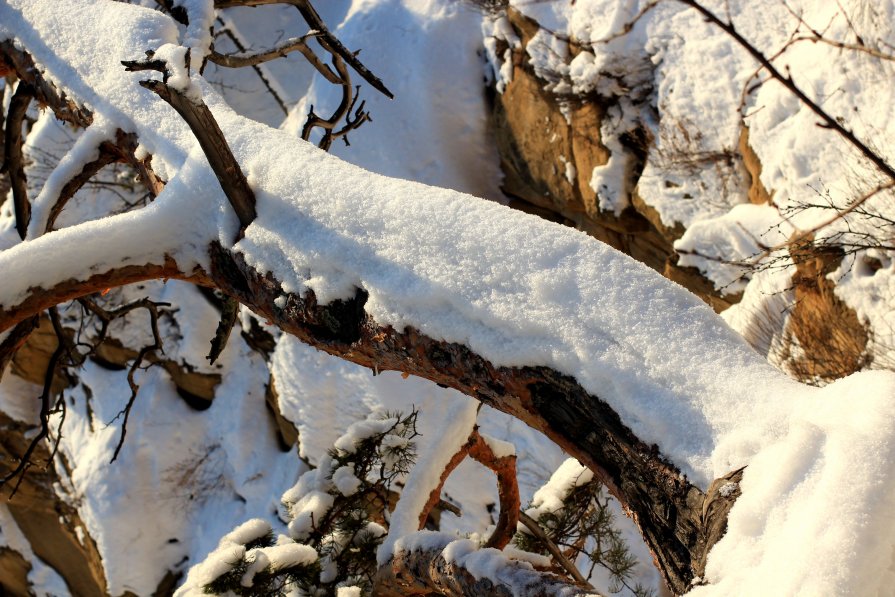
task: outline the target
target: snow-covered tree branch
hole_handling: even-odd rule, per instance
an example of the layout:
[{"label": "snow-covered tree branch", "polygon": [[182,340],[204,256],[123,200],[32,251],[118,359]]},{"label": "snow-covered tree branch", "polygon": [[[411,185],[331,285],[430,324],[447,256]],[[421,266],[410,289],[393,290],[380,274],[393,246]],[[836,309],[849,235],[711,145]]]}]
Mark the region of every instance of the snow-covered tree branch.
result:
[{"label": "snow-covered tree branch", "polygon": [[[885,536],[868,527],[867,517],[891,512],[895,479],[891,472],[895,377],[883,372],[862,373],[820,389],[801,385],[771,366],[702,301],[647,267],[584,234],[464,193],[391,178],[349,164],[300,138],[238,114],[202,73],[207,60],[227,62],[214,53],[210,26],[225,7],[278,4],[272,1],[174,0],[163,12],[119,2],[1,0],[0,5],[0,60],[13,94],[6,117],[5,152],[13,188],[0,236],[0,373],[34,328],[41,313],[73,300],[143,281],[176,279],[216,291],[308,345],[375,371],[399,371],[459,391],[540,431],[594,472],[634,520],[672,592],[703,595],[774,586],[838,592],[884,571]],[[383,594],[463,594],[572,595],[590,588],[502,554],[519,518],[514,456],[475,431],[476,408],[463,402],[419,455],[378,549],[375,589]],[[467,455],[487,464],[500,480],[500,520],[487,547],[449,535],[420,533],[450,471]],[[329,31],[309,1],[291,0],[314,33],[290,47],[307,55],[311,39],[331,58],[334,70],[313,64],[339,80],[341,102],[332,119],[319,118],[311,107],[306,126],[322,128],[322,148],[366,122],[368,116],[353,89],[348,68],[385,95],[390,89]],[[32,100],[84,131],[31,198],[21,166],[23,117]],[[74,195],[104,167],[116,161],[133,167],[152,202],[120,213],[85,213],[63,219]],[[270,531],[219,546],[219,550],[253,556],[231,581],[289,569],[298,583],[317,557],[309,546],[258,541]],[[322,467],[309,473],[316,498],[328,503],[347,494]],[[221,576],[196,581],[204,567],[191,577],[197,591]],[[263,52],[243,61],[248,68],[268,60]],[[308,512],[289,506],[293,522]],[[785,557],[797,544],[801,554],[791,562]],[[56,330],[62,354],[65,332]],[[816,575],[816,561],[829,569]]]}]

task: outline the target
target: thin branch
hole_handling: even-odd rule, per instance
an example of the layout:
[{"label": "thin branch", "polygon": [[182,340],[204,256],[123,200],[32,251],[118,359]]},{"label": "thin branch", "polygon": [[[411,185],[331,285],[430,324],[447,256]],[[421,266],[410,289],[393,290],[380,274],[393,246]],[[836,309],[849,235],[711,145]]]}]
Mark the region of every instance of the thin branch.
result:
[{"label": "thin branch", "polygon": [[[240,224],[237,240],[242,238],[245,230],[256,217],[255,197],[241,168],[232,153],[222,131],[209,108],[200,100],[194,101],[162,81],[149,80],[140,82],[141,86],[152,91],[172,106],[185,121],[195,135],[239,220]],[[122,61],[127,71],[153,70],[166,73],[166,65],[155,60],[141,61]]]},{"label": "thin branch", "polygon": [[367,82],[391,100],[394,96],[379,78],[372,73],[357,57],[355,52],[348,50],[329,30],[314,8],[309,0],[215,0],[215,8],[226,8],[238,6],[256,6],[278,4],[288,4],[296,7],[311,30],[317,33],[316,39],[321,47],[328,52],[341,58]]},{"label": "thin branch", "polygon": [[539,539],[560,566],[577,582],[590,586],[577,568],[561,551],[558,547],[546,534],[536,521],[524,512],[519,511],[519,520],[533,535]]},{"label": "thin branch", "polygon": [[61,190],[58,197],[49,211],[44,233],[53,230],[56,220],[69,200],[74,196],[81,187],[106,166],[117,161],[117,156],[101,146],[99,157],[85,165],[80,172],[67,182]]},{"label": "thin branch", "polygon": [[16,228],[22,241],[26,238],[28,225],[30,221],[31,207],[27,194],[27,179],[24,169],[22,126],[28,108],[35,95],[34,87],[24,81],[20,81],[11,99],[6,120],[4,145],[5,149],[4,163],[2,170],[8,172],[12,189]]},{"label": "thin branch", "polygon": [[245,50],[240,50],[241,54],[233,54],[227,55],[212,51],[208,56],[209,61],[228,68],[238,68],[258,65],[278,58],[287,56],[290,52],[299,51],[313,67],[331,83],[339,84],[340,80],[332,70],[316,56],[307,44],[305,40],[319,36],[318,32],[313,31],[299,38],[292,38],[281,44],[267,51],[253,54],[245,54]]},{"label": "thin branch", "polygon": [[[251,67],[280,108],[284,115],[288,117],[289,109],[285,102],[262,71],[261,65],[253,65]],[[239,39],[226,25],[225,21],[220,16],[216,20],[225,28],[220,31],[228,37],[240,52],[245,52],[246,48]]]},{"label": "thin branch", "polygon": [[733,39],[767,70],[771,77],[779,82],[792,93],[807,107],[822,120],[819,126],[833,130],[843,138],[890,179],[895,183],[895,169],[881,156],[860,139],[837,119],[830,115],[818,104],[804,93],[795,83],[790,75],[783,75],[763,53],[741,35],[732,23],[724,21],[696,0],[676,0],[679,2],[696,10],[704,16],[706,20],[716,25]]},{"label": "thin branch", "polygon": [[12,499],[18,491],[27,469],[31,464],[31,458],[38,445],[49,435],[49,420],[51,413],[51,398],[53,381],[61,360],[67,349],[66,343],[62,339],[64,335],[57,310],[54,306],[48,310],[53,327],[57,337],[57,345],[51,356],[44,374],[43,387],[40,397],[41,405],[39,416],[39,426],[38,433],[33,437],[15,469],[0,479],[0,487],[17,477],[17,481],[8,499]]},{"label": "thin branch", "polygon": [[489,444],[476,428],[472,433],[469,454],[472,458],[490,469],[497,476],[499,492],[499,518],[494,531],[485,544],[485,547],[491,547],[502,550],[512,539],[516,531],[520,512],[520,498],[517,480],[515,453],[499,457],[494,452]]}]

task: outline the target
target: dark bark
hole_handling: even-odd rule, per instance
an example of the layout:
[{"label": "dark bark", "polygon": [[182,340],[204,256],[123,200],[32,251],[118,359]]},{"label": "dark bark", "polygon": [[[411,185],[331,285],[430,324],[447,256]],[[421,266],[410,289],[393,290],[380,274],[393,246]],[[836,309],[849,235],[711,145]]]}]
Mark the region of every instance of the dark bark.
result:
[{"label": "dark bark", "polygon": [[15,216],[15,225],[21,239],[25,240],[31,213],[31,206],[27,193],[27,180],[24,168],[23,141],[22,128],[27,110],[35,95],[34,88],[26,82],[20,82],[17,87],[11,99],[5,123],[5,138],[4,143],[5,155],[3,170],[7,172],[10,178]]}]

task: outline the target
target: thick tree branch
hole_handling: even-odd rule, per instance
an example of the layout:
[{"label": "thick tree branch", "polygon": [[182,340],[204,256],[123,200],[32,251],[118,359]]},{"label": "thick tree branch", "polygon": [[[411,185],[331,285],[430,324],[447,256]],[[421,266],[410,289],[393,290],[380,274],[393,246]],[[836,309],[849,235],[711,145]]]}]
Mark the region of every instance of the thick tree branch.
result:
[{"label": "thick tree branch", "polygon": [[[241,256],[215,243],[210,246],[208,271],[182,272],[170,258],[162,264],[139,264],[99,270],[83,281],[72,279],[33,289],[16,305],[5,305],[0,314],[0,333],[53,305],[111,287],[154,278],[182,278],[222,291],[310,345],[372,369],[404,371],[456,389],[517,418],[538,429],[592,469],[634,517],[673,591],[686,592],[694,577],[703,575],[706,554],[724,532],[728,513],[737,492],[718,491],[705,496],[653,447],[638,439],[608,404],[587,392],[575,379],[545,367],[497,367],[464,345],[436,340],[409,327],[400,332],[378,323],[365,313],[366,293],[359,288],[353,298],[321,306],[312,291],[303,296],[287,293],[272,275],[253,270]],[[243,192],[251,193],[208,108],[194,103],[158,80],[145,84],[167,100],[202,134],[212,150],[204,148],[223,187],[245,185]],[[254,216],[253,212],[239,218],[245,226]],[[141,68],[159,68],[158,64],[133,64]]]},{"label": "thick tree branch", "polygon": [[279,282],[269,274],[262,274],[249,267],[241,256],[214,244],[209,248],[210,270],[182,273],[172,261],[162,266],[136,266],[115,269],[81,281],[71,280],[46,289],[36,289],[21,303],[0,311],[0,332],[56,303],[93,293],[104,288],[152,278],[175,277],[218,289],[244,304],[285,331],[319,349],[373,369],[404,371],[456,389],[519,419],[546,435],[593,470],[633,516],[673,591],[686,592],[693,578],[703,574],[706,554],[725,531],[728,512],[737,495],[723,492],[705,496],[653,447],[637,438],[609,405],[584,390],[576,380],[546,367],[497,367],[463,345],[435,340],[410,327],[400,332],[377,323],[364,312],[366,294],[359,289],[354,299],[319,306],[312,291],[303,296],[284,292]]},{"label": "thick tree branch", "polygon": [[[419,533],[423,539],[418,545],[412,541],[403,547],[399,545],[393,558],[378,570],[373,594],[382,597],[391,597],[419,595],[519,597],[574,596],[597,595],[588,585],[577,584],[550,573],[536,571],[522,563],[506,560],[485,576],[478,567],[475,576],[467,567],[463,557],[446,557],[445,550],[456,538],[436,533],[427,534]],[[487,555],[496,558],[504,557],[496,550],[491,549]]]},{"label": "thick tree branch", "polygon": [[194,280],[192,273],[181,271],[172,259],[166,258],[162,264],[142,263],[104,269],[82,280],[72,278],[45,288],[40,287],[32,288],[20,302],[14,305],[4,305],[0,312],[0,332],[9,329],[25,319],[32,317],[53,306],[111,288],[149,280],[162,279],[173,279]]}]

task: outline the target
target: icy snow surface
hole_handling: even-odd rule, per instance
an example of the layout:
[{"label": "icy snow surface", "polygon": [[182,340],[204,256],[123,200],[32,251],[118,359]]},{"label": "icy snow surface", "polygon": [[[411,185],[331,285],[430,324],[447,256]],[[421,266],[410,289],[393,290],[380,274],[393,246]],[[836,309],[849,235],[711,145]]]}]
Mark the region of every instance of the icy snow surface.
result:
[{"label": "icy snow surface", "polygon": [[[195,72],[190,82],[209,103],[258,197],[258,216],[236,248],[260,271],[271,271],[291,293],[312,289],[323,302],[350,295],[357,286],[369,292],[368,311],[379,323],[415,327],[431,337],[465,344],[497,365],[546,365],[573,376],[590,392],[608,402],[644,441],[654,443],[695,482],[703,486],[719,475],[747,464],[742,495],[731,513],[728,533],[711,554],[707,576],[712,585],[695,589],[696,594],[877,592],[895,582],[891,568],[895,479],[891,473],[895,381],[889,373],[861,373],[817,391],[786,379],[757,355],[704,304],[649,269],[582,234],[463,194],[373,174],[295,140],[295,136],[237,116]],[[4,271],[3,306],[14,304],[32,286],[88,274],[126,260],[159,262],[167,252],[185,269],[205,261],[204,247],[213,240],[230,243],[236,222],[191,135],[163,102],[136,84],[147,73],[124,73],[119,62],[166,43],[184,45],[173,22],[159,13],[121,3],[60,0],[51,3],[14,0],[0,5],[0,37],[16,38],[55,81],[108,122],[137,133],[171,178],[164,192],[144,210],[91,222],[20,244],[0,255],[0,271]],[[152,399],[170,402],[162,374],[148,373],[139,418],[150,421]],[[121,500],[133,487],[105,480],[110,495],[87,493],[87,511],[101,517],[110,496]],[[90,461],[72,474],[75,486],[89,478]],[[755,116],[796,126],[774,109]],[[96,447],[95,462],[107,460],[110,437]],[[783,193],[788,188],[769,170],[767,185]],[[134,468],[149,445],[130,445]],[[170,561],[182,551],[146,554]],[[98,546],[104,554],[121,547],[109,543]],[[84,375],[101,377],[107,373],[88,367]],[[73,421],[67,432],[76,437],[80,423]],[[451,43],[447,30],[431,34]],[[425,16],[426,3],[410,3]],[[797,146],[786,155],[803,155]],[[110,589],[125,589],[110,579]]]}]

